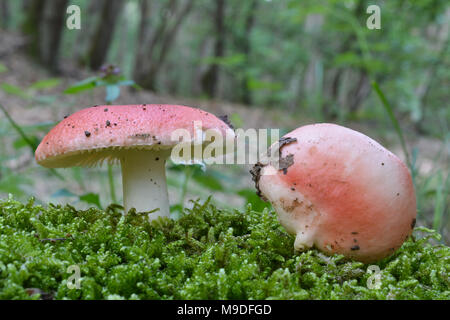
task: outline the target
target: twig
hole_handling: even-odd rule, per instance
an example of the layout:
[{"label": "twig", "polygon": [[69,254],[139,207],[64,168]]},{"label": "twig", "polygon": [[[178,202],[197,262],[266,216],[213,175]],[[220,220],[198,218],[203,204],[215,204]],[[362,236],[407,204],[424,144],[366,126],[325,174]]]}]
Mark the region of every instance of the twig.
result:
[{"label": "twig", "polygon": [[51,242],[53,243],[59,241],[64,241],[70,239],[68,238],[45,238],[43,239],[39,239],[40,242]]}]

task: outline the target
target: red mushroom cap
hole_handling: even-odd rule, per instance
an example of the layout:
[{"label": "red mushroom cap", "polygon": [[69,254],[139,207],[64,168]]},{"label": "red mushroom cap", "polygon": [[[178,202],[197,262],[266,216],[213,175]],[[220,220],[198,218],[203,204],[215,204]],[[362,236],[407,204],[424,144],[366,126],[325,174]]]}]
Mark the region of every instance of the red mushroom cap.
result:
[{"label": "red mushroom cap", "polygon": [[284,136],[291,138],[290,142],[281,147],[281,159],[294,156],[288,167],[277,169],[269,165],[262,168],[258,183],[260,191],[273,205],[279,216],[279,221],[289,232],[297,235],[296,245],[299,249],[314,246],[327,253],[339,253],[364,262],[376,261],[391,254],[398,249],[411,233],[416,220],[416,200],[411,176],[407,167],[399,158],[372,139],[356,131],[333,124],[317,124],[301,127]]},{"label": "red mushroom cap", "polygon": [[60,122],[46,135],[38,147],[35,154],[36,161],[41,165],[52,168],[90,165],[106,159],[114,159],[118,150],[134,148],[159,150],[170,149],[179,142],[171,140],[171,135],[174,130],[181,129],[186,129],[194,140],[196,136],[194,121],[201,121],[202,131],[210,129],[219,130],[224,136],[230,128],[226,123],[212,114],[202,110],[185,106],[175,105],[136,105],[96,106],[78,111]]}]

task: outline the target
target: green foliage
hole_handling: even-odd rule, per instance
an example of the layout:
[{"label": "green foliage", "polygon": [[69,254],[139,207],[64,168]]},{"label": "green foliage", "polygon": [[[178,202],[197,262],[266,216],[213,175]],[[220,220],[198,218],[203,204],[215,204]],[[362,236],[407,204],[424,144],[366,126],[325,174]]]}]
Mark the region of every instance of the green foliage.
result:
[{"label": "green foliage", "polygon": [[4,64],[0,63],[0,73],[8,71],[8,69]]},{"label": "green foliage", "polygon": [[2,83],[0,86],[0,87],[4,92],[8,94],[17,96],[24,99],[28,99],[30,98],[28,94],[23,90],[19,87],[6,83]]},{"label": "green foliage", "polygon": [[57,78],[48,78],[50,79],[41,80],[34,83],[30,86],[30,88],[38,90],[45,89],[49,89],[55,87],[56,87],[60,84],[61,80]]},{"label": "green foliage", "polygon": [[394,111],[391,105],[387,100],[383,92],[380,88],[377,82],[373,82],[372,85],[380,99],[384,107],[388,114],[389,118],[391,121],[399,138],[403,151],[404,154],[406,158],[408,166],[410,167],[411,171],[413,171],[412,164],[410,160],[409,153],[406,147],[406,144],[404,139],[402,130],[398,121],[394,113]]},{"label": "green foliage", "polygon": [[52,197],[62,197],[77,198],[79,201],[84,202],[91,205],[95,205],[97,208],[102,209],[101,203],[100,202],[100,198],[99,194],[90,192],[79,196],[68,190],[64,188],[63,189],[59,189],[59,190],[52,194]]},{"label": "green foliage", "polygon": [[[47,90],[56,87],[60,84],[61,80],[57,78],[48,78],[50,79],[39,80],[33,83],[29,86],[25,88],[22,88],[18,86],[7,83],[0,83],[0,89],[6,93],[10,95],[16,96],[24,100],[37,103],[44,105],[49,105],[55,100],[55,96],[38,94],[37,93],[43,90]],[[7,71],[6,66],[3,70],[1,65],[0,65],[0,72]]]},{"label": "green foliage", "polygon": [[22,142],[15,142],[17,143],[15,147],[18,149],[23,145],[21,144],[27,145],[34,152],[36,149],[38,145],[38,139],[35,137],[30,137],[26,134],[21,126],[15,122],[4,107],[0,103],[0,108],[6,117],[10,124],[19,135]]},{"label": "green foliage", "polygon": [[81,92],[95,88],[98,80],[98,77],[90,77],[88,78],[83,80],[71,86],[65,90],[64,91],[65,94],[77,94]]},{"label": "green foliage", "polygon": [[208,57],[202,60],[201,62],[205,64],[216,64],[223,67],[230,68],[237,67],[245,65],[245,55],[243,54],[236,54],[232,55],[223,57]]},{"label": "green foliage", "polygon": [[24,175],[19,175],[7,168],[1,168],[0,192],[5,193],[12,193],[18,196],[26,195],[23,189],[24,185],[32,185],[33,181]]},{"label": "green foliage", "polygon": [[[392,256],[377,263],[381,270],[381,289],[368,289],[366,284],[370,276],[366,265],[345,259],[338,255],[328,257],[313,249],[301,254],[293,252],[293,238],[280,227],[272,211],[255,212],[249,206],[245,212],[220,210],[209,203],[195,202],[192,210],[186,209],[179,220],[162,219],[149,223],[145,215],[131,212],[125,217],[112,206],[105,211],[92,208],[81,212],[70,206],[56,206],[51,204],[46,208],[30,201],[25,205],[10,198],[0,201],[0,299],[38,299],[39,295],[28,296],[26,288],[37,288],[57,299],[109,299],[113,298],[136,299],[450,299],[450,247],[430,244],[430,238],[440,238],[433,231],[418,227],[415,232],[425,232],[426,236],[414,241],[410,239]],[[69,289],[67,267],[78,264],[81,271],[81,289]]]},{"label": "green foliage", "polygon": [[140,88],[134,83],[134,81],[126,79],[124,76],[120,75],[120,71],[116,66],[110,65],[102,68],[103,75],[90,77],[79,82],[71,86],[64,91],[65,94],[77,94],[100,87],[105,87],[105,103],[110,104],[117,99],[120,95],[120,86],[132,86],[136,88]]}]

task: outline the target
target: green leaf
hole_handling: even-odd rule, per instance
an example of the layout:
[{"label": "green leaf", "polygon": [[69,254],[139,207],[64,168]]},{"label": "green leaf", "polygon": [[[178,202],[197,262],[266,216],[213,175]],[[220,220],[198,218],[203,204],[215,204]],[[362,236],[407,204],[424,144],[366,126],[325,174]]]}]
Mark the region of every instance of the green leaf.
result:
[{"label": "green leaf", "polygon": [[207,64],[213,64],[220,65],[226,67],[230,67],[237,66],[245,62],[246,58],[247,57],[243,54],[233,54],[235,55],[231,55],[223,57],[208,57],[202,60],[202,63]]},{"label": "green leaf", "polygon": [[99,195],[95,193],[87,193],[79,197],[79,200],[85,202],[89,204],[92,204],[96,206],[100,209],[101,209],[100,198],[99,200]]},{"label": "green leaf", "polygon": [[11,193],[17,195],[22,195],[25,193],[24,192],[21,187],[23,185],[32,185],[33,181],[22,175],[16,174],[17,173],[13,173],[11,174],[3,175],[0,180],[0,192],[5,193]]},{"label": "green leaf", "polygon": [[24,147],[29,147],[29,142],[30,140],[33,144],[34,145],[38,145],[39,143],[39,139],[35,136],[28,136],[28,141],[22,137],[20,137],[14,141],[13,146],[16,150],[20,149]]},{"label": "green leaf", "polygon": [[170,205],[170,210],[172,213],[175,212],[181,212],[183,210],[183,206],[180,204],[176,204],[171,206]]},{"label": "green leaf", "polygon": [[24,99],[30,99],[30,97],[24,90],[19,87],[7,83],[3,83],[2,85],[1,83],[1,88],[5,93],[17,96]]},{"label": "green leaf", "polygon": [[223,191],[224,189],[220,180],[215,177],[212,173],[206,173],[204,174],[195,174],[194,173],[193,178],[196,182],[210,190],[215,191]]},{"label": "green leaf", "polygon": [[230,120],[231,122],[235,128],[242,128],[244,125],[244,121],[241,116],[237,113],[233,113],[232,115],[231,113]]},{"label": "green leaf", "polygon": [[74,84],[76,85],[71,86],[65,90],[64,91],[65,94],[76,94],[83,91],[90,90],[96,87],[97,85],[98,77],[91,77]]},{"label": "green leaf", "polygon": [[334,59],[333,64],[338,67],[343,66],[360,66],[361,64],[361,59],[356,53],[349,51],[350,52],[345,52],[337,55]]},{"label": "green leaf", "polygon": [[0,109],[2,110],[9,122],[16,131],[27,143],[33,151],[33,153],[36,149],[38,145],[35,141],[30,140],[30,139],[25,133],[20,125],[15,122],[5,108],[0,103]]},{"label": "green leaf", "polygon": [[0,64],[0,73],[8,71],[7,67],[1,63]]},{"label": "green leaf", "polygon": [[32,89],[40,90],[43,89],[49,89],[57,86],[60,84],[61,80],[57,78],[51,78],[39,81],[38,81],[34,83],[29,87]]},{"label": "green leaf", "polygon": [[254,189],[250,189],[246,188],[248,189],[242,189],[237,192],[237,194],[244,198],[247,202],[252,204],[252,209],[256,211],[261,211],[265,209],[263,208],[267,208],[270,207],[270,204],[261,200]]},{"label": "green leaf", "polygon": [[278,82],[261,81],[257,79],[253,78],[254,79],[249,79],[247,83],[250,90],[263,90],[278,91],[282,89],[282,84]]}]

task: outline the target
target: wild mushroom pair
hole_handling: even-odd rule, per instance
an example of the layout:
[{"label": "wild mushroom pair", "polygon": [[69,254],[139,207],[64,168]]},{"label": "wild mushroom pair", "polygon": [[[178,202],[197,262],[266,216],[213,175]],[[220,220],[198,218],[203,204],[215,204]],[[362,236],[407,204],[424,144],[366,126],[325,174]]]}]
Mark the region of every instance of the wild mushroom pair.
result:
[{"label": "wild mushroom pair", "polygon": [[[416,221],[416,202],[411,176],[407,168],[400,159],[372,139],[358,132],[334,124],[315,124],[296,129],[281,139],[278,145],[280,163],[258,163],[251,172],[259,194],[264,200],[269,200],[278,214],[279,221],[289,233],[296,235],[294,246],[296,250],[301,251],[314,246],[327,253],[339,253],[357,260],[368,262],[375,261],[394,253],[411,233]],[[79,111],[63,120],[48,133],[36,151],[36,159],[39,164],[52,168],[76,166],[91,166],[99,162],[119,160],[122,167],[123,193],[124,205],[126,212],[133,207],[138,211],[160,210],[151,214],[152,219],[170,214],[165,172],[165,163],[172,148],[179,142],[171,140],[171,133],[179,128],[187,130],[194,137],[199,134],[192,125],[194,121],[201,121],[204,129],[215,130],[225,136],[230,129],[228,124],[211,114],[198,109],[182,106],[160,105],[135,105],[131,106],[97,106]]]}]

